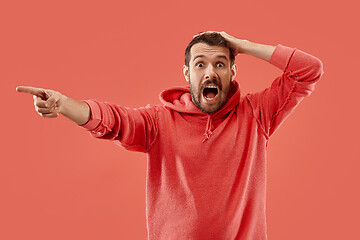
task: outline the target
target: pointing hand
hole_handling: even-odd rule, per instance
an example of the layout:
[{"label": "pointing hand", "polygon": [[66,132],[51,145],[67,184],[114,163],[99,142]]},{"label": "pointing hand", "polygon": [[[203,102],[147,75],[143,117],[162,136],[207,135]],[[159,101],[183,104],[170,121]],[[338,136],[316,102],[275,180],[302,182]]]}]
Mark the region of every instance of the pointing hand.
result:
[{"label": "pointing hand", "polygon": [[63,103],[66,97],[60,93],[52,90],[32,87],[28,86],[18,86],[16,89],[17,92],[21,92],[28,93],[33,95],[34,101],[35,110],[43,117],[50,118],[54,118],[58,116],[60,112]]}]

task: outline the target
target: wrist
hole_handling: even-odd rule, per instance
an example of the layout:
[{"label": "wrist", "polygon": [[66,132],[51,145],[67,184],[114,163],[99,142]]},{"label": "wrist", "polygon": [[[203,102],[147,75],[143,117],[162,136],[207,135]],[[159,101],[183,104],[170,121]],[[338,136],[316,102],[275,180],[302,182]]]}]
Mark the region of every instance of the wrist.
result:
[{"label": "wrist", "polygon": [[247,40],[244,40],[241,45],[242,53],[244,53],[252,56],[257,57],[266,61],[269,61],[276,47],[277,46],[274,46],[262,44],[251,42]]},{"label": "wrist", "polygon": [[91,112],[90,108],[88,104],[82,101],[73,99],[69,97],[63,95],[63,101],[60,109],[59,112],[64,116],[75,122],[75,123],[79,125],[83,125],[88,122],[90,118],[90,114]]},{"label": "wrist", "polygon": [[250,54],[252,50],[254,47],[255,43],[252,42],[248,40],[240,40],[239,43],[238,49],[239,53]]},{"label": "wrist", "polygon": [[68,107],[66,106],[70,103],[67,102],[69,102],[69,98],[67,96],[63,95],[62,96],[61,103],[59,109],[59,113],[65,116],[66,114],[66,110]]}]

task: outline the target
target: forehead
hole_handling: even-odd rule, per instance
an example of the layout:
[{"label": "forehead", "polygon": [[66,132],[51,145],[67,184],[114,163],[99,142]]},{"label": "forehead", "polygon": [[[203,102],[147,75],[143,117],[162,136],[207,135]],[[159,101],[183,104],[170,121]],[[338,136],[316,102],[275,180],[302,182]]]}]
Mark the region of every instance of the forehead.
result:
[{"label": "forehead", "polygon": [[195,43],[191,48],[190,55],[191,53],[191,60],[192,60],[198,56],[200,55],[204,55],[206,57],[211,57],[224,56],[224,54],[227,58],[228,61],[230,53],[228,48],[221,46],[210,46],[204,43]]}]

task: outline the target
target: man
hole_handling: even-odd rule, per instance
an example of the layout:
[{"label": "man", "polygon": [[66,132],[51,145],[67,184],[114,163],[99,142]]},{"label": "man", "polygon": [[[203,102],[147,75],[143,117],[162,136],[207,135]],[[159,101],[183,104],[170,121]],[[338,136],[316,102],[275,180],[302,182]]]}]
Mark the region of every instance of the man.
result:
[{"label": "man", "polygon": [[[281,45],[273,46],[259,44],[233,37],[223,32],[206,32],[195,36],[186,49],[185,55],[184,75],[190,86],[171,88],[163,91],[160,96],[163,105],[150,106],[133,109],[94,99],[78,101],[51,90],[29,87],[18,87],[17,91],[33,94],[36,111],[43,117],[57,117],[59,112],[90,132],[93,137],[111,140],[129,150],[145,152],[148,154],[146,183],[146,211],[148,239],[239,239],[243,240],[266,239],[266,149],[269,138],[303,99],[310,95],[324,71],[320,60],[302,51]],[[237,70],[234,60],[235,56],[242,53],[256,56],[283,70],[283,74],[274,80],[271,86],[260,92],[241,96],[238,82],[234,80]]]}]

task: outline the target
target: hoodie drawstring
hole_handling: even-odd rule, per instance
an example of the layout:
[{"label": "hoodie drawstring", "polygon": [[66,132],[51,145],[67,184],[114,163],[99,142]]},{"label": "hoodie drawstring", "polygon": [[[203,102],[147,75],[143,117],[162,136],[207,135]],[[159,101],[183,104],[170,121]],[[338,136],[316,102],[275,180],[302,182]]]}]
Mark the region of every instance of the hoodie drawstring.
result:
[{"label": "hoodie drawstring", "polygon": [[212,134],[211,127],[211,119],[210,115],[208,115],[207,124],[204,135],[205,137],[202,142],[203,143],[207,140],[209,139]]}]

